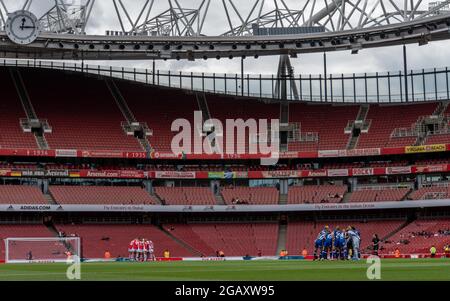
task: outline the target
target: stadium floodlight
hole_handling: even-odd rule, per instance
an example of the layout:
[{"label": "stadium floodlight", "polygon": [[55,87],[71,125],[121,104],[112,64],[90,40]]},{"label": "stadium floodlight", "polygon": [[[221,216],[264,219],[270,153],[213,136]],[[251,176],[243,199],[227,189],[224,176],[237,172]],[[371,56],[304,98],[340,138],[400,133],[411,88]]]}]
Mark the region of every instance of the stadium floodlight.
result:
[{"label": "stadium floodlight", "polygon": [[23,237],[15,238],[8,238],[4,239],[5,245],[5,263],[41,263],[66,262],[76,255],[80,257],[80,237]]}]

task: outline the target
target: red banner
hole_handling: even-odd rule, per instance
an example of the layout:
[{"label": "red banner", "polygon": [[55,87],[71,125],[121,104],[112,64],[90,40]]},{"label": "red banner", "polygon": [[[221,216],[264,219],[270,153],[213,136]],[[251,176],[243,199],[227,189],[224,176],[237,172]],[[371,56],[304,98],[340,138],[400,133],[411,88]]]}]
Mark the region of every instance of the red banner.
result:
[{"label": "red banner", "polygon": [[327,170],[323,169],[324,170],[305,170],[301,171],[301,177],[306,177],[304,178],[311,177],[326,177],[327,175]]},{"label": "red banner", "polygon": [[35,157],[55,157],[55,150],[48,150],[28,149],[0,149],[0,156],[14,156]]},{"label": "red banner", "polygon": [[374,169],[372,168],[355,168],[351,170],[351,175],[354,176],[365,176],[374,175]]}]

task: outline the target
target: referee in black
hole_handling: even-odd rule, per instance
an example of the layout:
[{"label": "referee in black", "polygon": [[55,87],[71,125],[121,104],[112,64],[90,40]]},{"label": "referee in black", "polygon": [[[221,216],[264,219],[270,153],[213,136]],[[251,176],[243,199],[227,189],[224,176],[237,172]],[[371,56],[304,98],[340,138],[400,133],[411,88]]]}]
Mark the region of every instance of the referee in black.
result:
[{"label": "referee in black", "polygon": [[378,255],[380,240],[377,234],[373,234],[372,242],[373,244],[373,255],[378,256]]}]

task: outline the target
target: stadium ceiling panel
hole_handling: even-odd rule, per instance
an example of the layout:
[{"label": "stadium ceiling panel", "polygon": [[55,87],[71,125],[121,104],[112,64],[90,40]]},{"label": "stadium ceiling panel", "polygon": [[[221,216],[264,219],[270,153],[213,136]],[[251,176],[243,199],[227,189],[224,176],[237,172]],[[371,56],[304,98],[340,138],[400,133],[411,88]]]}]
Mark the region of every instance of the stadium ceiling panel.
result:
[{"label": "stadium ceiling panel", "polygon": [[0,57],[54,59],[184,59],[190,60],[227,57],[256,56],[347,50],[355,51],[366,48],[413,43],[425,44],[430,41],[449,39],[450,14],[449,7],[450,1],[399,0],[253,0],[244,2],[235,0],[102,0],[0,0],[0,23],[2,30],[11,12],[24,9],[38,16],[43,31],[36,41],[27,46],[16,45],[7,38],[4,31],[0,31]]}]

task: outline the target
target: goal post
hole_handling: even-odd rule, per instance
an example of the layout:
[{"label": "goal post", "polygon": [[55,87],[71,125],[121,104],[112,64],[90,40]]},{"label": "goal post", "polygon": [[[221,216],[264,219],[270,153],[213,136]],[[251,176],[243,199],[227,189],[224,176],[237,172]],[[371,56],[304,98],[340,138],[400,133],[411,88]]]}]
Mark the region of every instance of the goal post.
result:
[{"label": "goal post", "polygon": [[75,237],[13,237],[4,239],[5,247],[5,263],[43,263],[66,262],[74,256],[81,257],[80,250],[80,237]]}]

